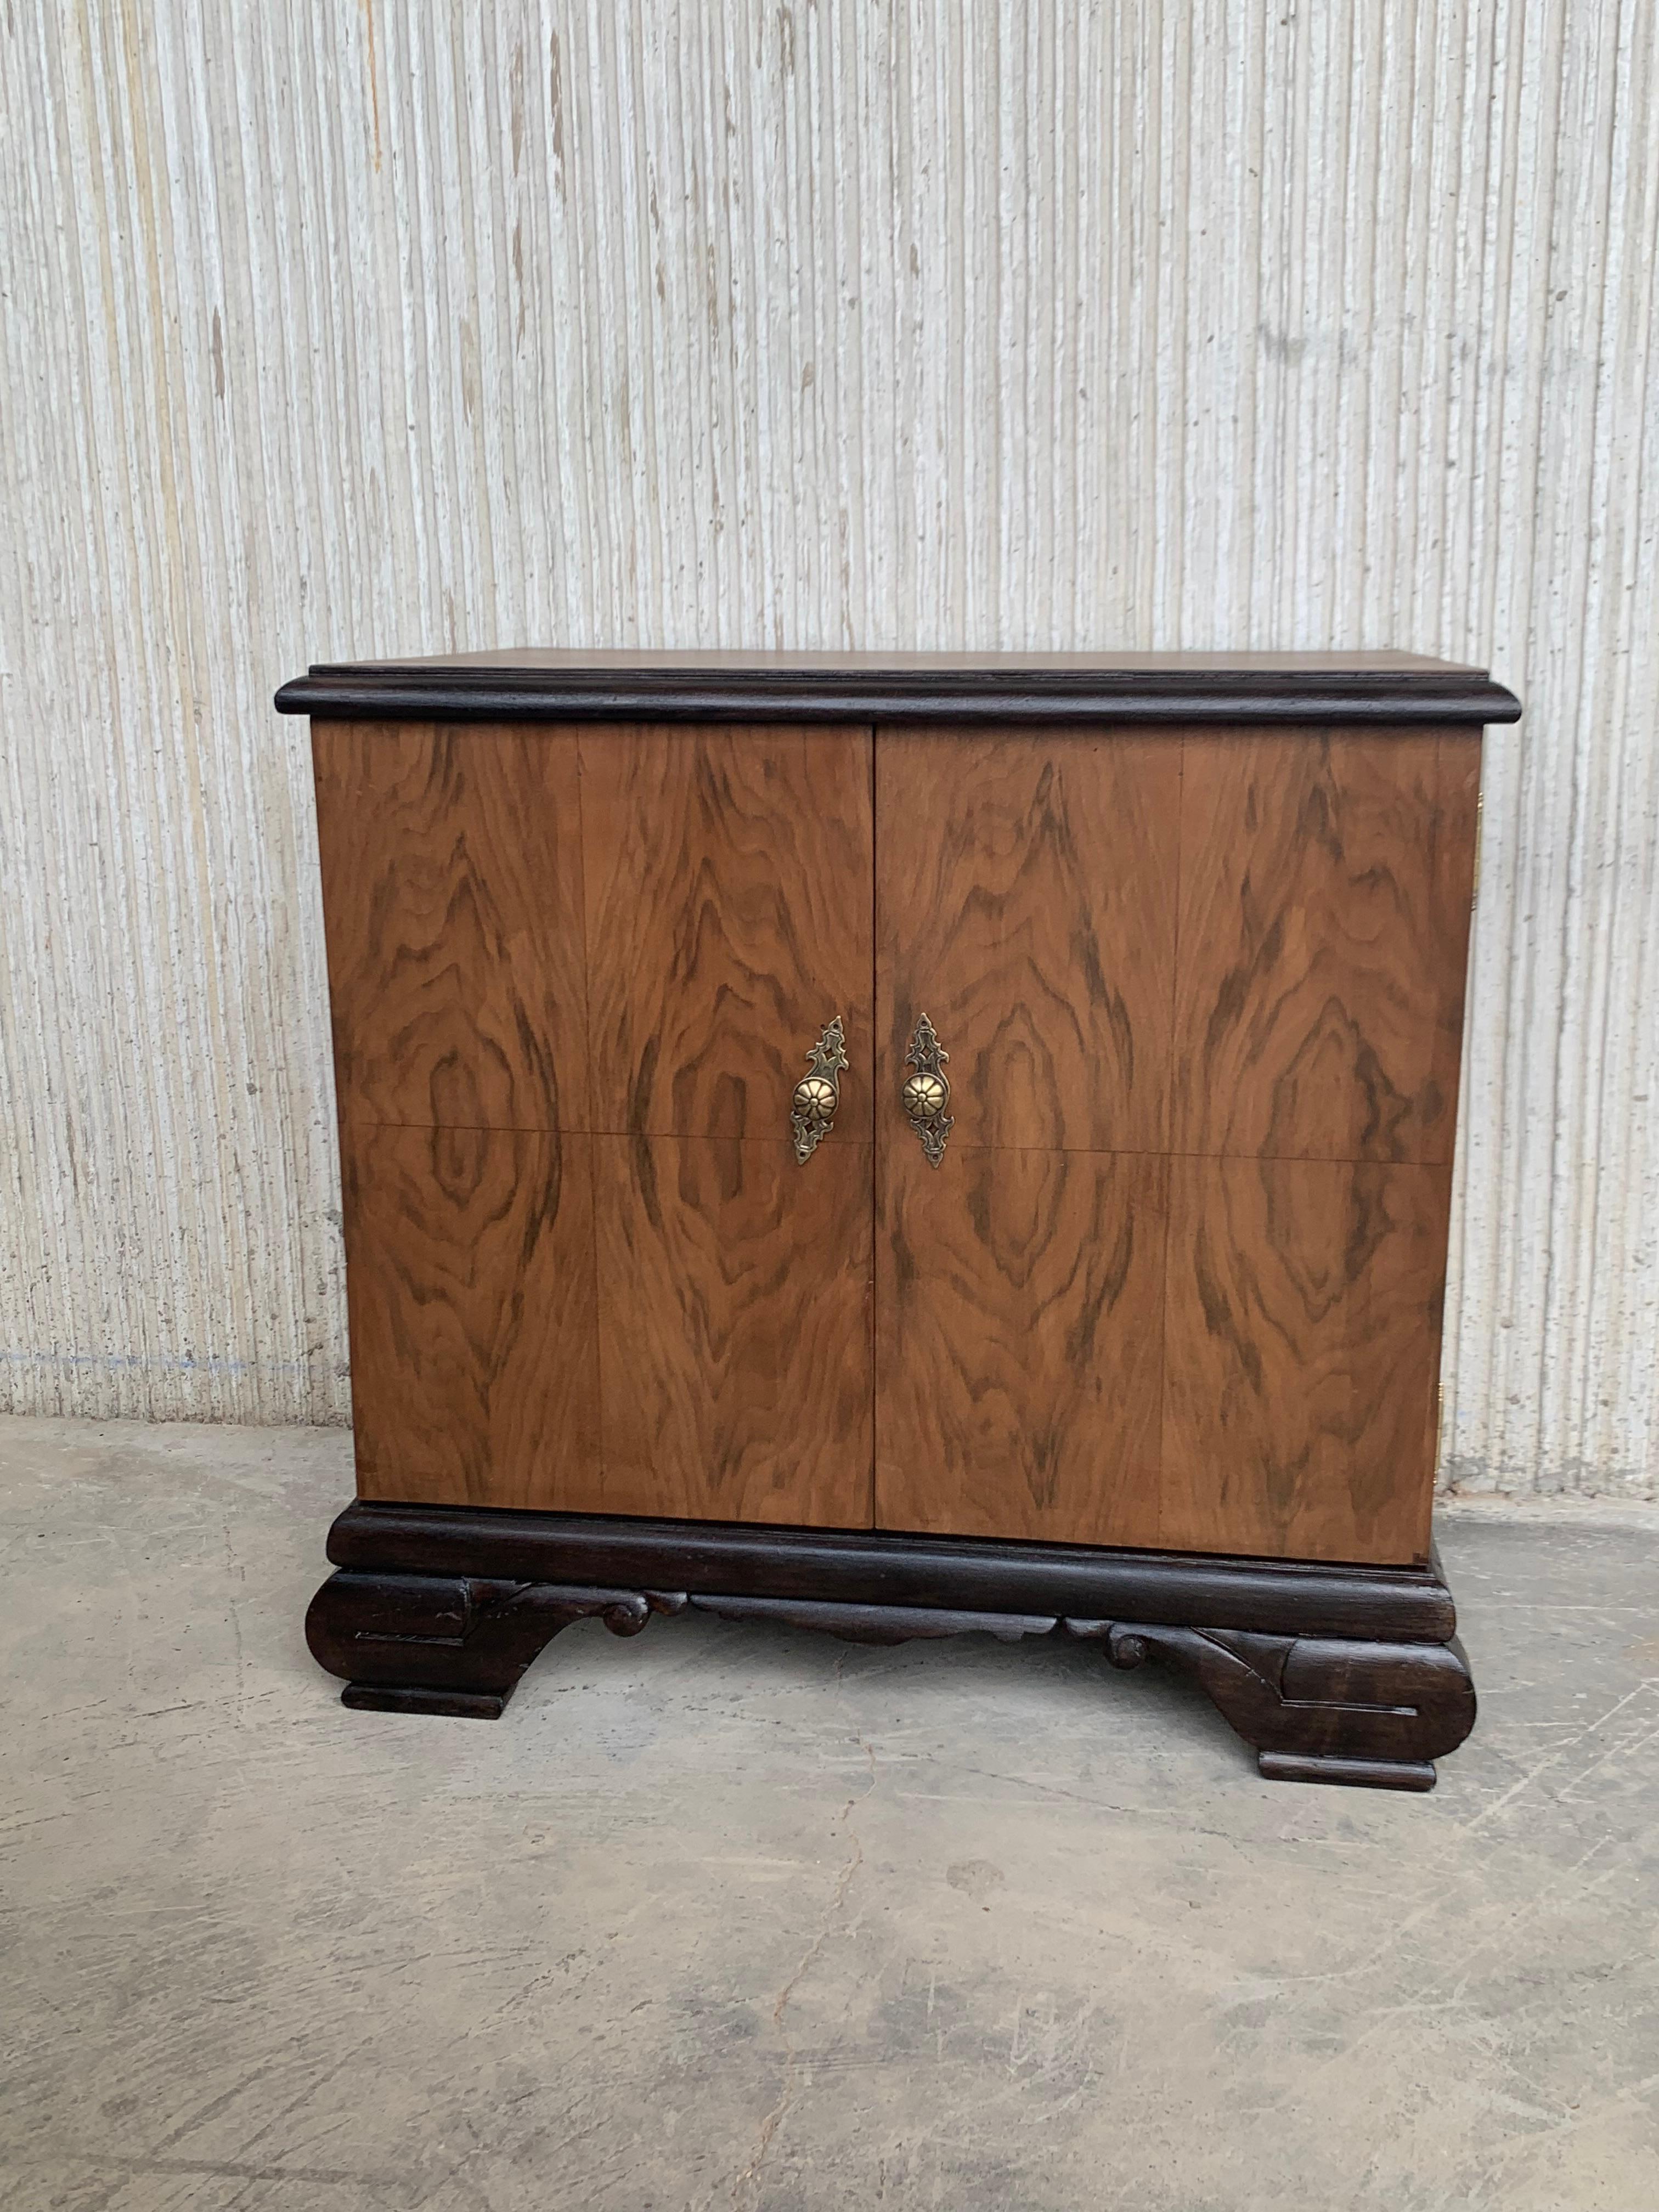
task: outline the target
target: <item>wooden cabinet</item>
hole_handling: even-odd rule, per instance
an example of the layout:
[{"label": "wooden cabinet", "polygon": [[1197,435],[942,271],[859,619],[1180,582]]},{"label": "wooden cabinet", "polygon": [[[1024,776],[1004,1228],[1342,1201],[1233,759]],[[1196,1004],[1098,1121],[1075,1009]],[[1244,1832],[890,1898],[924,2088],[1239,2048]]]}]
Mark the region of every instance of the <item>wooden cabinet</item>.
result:
[{"label": "wooden cabinet", "polygon": [[[1430,1542],[1437,1370],[1482,725],[1519,711],[1481,672],[1407,657],[784,660],[546,655],[314,670],[278,698],[312,716],[339,1103],[360,1499],[336,1527],[337,1575],[313,1609],[313,1644],[359,1703],[495,1711],[545,1637],[585,1608],[625,1627],[684,1605],[775,1611],[882,1640],[968,1628],[1097,1636],[1121,1664],[1152,1650],[1199,1675],[1275,1771],[1421,1786],[1467,1688]],[[1359,1694],[1364,1667],[1431,1669],[1429,1705]],[[1197,1573],[1235,1600],[1203,1620],[1186,1591]]]}]

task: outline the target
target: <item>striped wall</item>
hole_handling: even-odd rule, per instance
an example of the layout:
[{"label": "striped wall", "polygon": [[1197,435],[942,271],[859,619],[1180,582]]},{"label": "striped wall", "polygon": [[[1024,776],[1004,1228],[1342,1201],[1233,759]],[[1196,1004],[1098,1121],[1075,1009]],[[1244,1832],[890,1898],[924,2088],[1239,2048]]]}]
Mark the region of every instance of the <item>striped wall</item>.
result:
[{"label": "striped wall", "polygon": [[1659,13],[1650,0],[1113,0],[1057,9],[981,0],[606,1],[9,0],[1,13],[0,641],[0,1403],[23,1411],[282,1422],[345,1419],[347,1357],[314,846],[301,729],[271,714],[270,689],[310,659],[537,642],[799,646],[1408,647],[1488,663],[1528,699],[1526,723],[1491,743],[1447,1366],[1446,1476],[1468,1489],[1659,1494]]}]

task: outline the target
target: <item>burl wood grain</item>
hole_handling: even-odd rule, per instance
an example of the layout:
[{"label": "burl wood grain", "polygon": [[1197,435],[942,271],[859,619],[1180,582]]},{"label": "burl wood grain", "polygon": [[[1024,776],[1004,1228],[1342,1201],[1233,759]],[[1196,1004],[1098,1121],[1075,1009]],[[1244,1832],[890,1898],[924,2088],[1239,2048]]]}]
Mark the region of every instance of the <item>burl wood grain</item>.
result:
[{"label": "burl wood grain", "polygon": [[787,1142],[637,1136],[594,1139],[605,1512],[865,1528],[872,1522],[871,1160],[868,1145],[822,1145],[803,1168]]},{"label": "burl wood grain", "polygon": [[927,1012],[949,1054],[956,1143],[1108,1151],[1162,1152],[1166,1134],[1182,754],[1178,739],[1000,730],[988,735],[882,728],[877,740],[878,1098],[884,1119],[904,1079],[903,1057],[919,1012]]},{"label": "burl wood grain", "polygon": [[1185,737],[1173,1143],[1176,1152],[1449,1163],[1452,1158],[1475,837],[1480,734],[1238,731]]},{"label": "burl wood grain", "polygon": [[588,1109],[578,747],[562,731],[318,722],[313,726],[313,751],[338,1095],[343,1123],[585,1130]]},{"label": "burl wood grain", "polygon": [[1413,1164],[1179,1160],[1171,1163],[1159,1542],[1167,1548],[1395,1564],[1427,1558],[1450,1170]]},{"label": "burl wood grain", "polygon": [[1158,1437],[1167,1163],[1158,1158],[957,1146],[936,1173],[906,1133],[883,1146],[878,1299],[877,1522],[884,1528],[1086,1543],[1154,1544],[1158,1540]]},{"label": "burl wood grain", "polygon": [[[1181,748],[1177,740],[1006,729],[986,734],[882,729],[878,732],[878,1522],[921,1531],[1127,1544],[1156,1542],[1166,1125],[1176,918]],[[925,1010],[949,1055],[953,1129],[939,1170],[929,1168],[897,1104],[909,1036]]]},{"label": "burl wood grain", "polygon": [[871,1111],[872,842],[870,733],[866,728],[674,727],[586,728],[580,736],[595,1128],[736,1139],[787,1136],[792,1092],[825,1024],[842,1016],[849,1059],[831,1142],[868,1144]]},{"label": "burl wood grain", "polygon": [[599,1433],[590,1139],[486,1130],[358,1129],[344,1158],[344,1197],[358,1492],[366,1498],[592,1511],[603,1503],[598,1478]]}]

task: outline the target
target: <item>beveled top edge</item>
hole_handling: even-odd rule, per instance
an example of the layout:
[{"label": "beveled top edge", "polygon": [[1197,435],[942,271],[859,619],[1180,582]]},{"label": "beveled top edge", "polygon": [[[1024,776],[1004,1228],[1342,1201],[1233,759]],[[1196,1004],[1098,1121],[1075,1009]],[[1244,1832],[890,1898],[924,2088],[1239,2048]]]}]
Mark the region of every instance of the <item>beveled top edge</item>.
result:
[{"label": "beveled top edge", "polygon": [[276,694],[278,711],[348,719],[458,720],[1098,720],[1508,721],[1520,715],[1519,702],[1480,668],[1404,653],[653,653],[531,650],[379,662],[320,663]]}]

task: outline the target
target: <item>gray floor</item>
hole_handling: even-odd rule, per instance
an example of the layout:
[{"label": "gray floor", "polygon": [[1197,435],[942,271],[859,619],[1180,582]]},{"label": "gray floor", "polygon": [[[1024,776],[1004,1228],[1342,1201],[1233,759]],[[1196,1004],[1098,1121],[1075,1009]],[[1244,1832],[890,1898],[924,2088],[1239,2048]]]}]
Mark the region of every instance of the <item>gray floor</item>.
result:
[{"label": "gray floor", "polygon": [[413,2212],[941,2208],[941,2212],[1336,2212],[1343,2207],[1647,2210],[1658,2198],[1659,1544],[1636,1531],[1450,1525],[1443,1540],[1485,1707],[1477,1733],[1428,1799],[1265,1784],[1203,1700],[1149,1671],[1118,1677],[1086,1649],[968,1642],[879,1651],[702,1618],[654,1625],[632,1643],[586,1623],[558,1639],[499,1725],[346,1713],[300,1636],[327,1517],[349,1490],[347,1440],[330,1432],[104,1428],[0,1421],[8,1684],[1,2204],[36,2212]]}]

